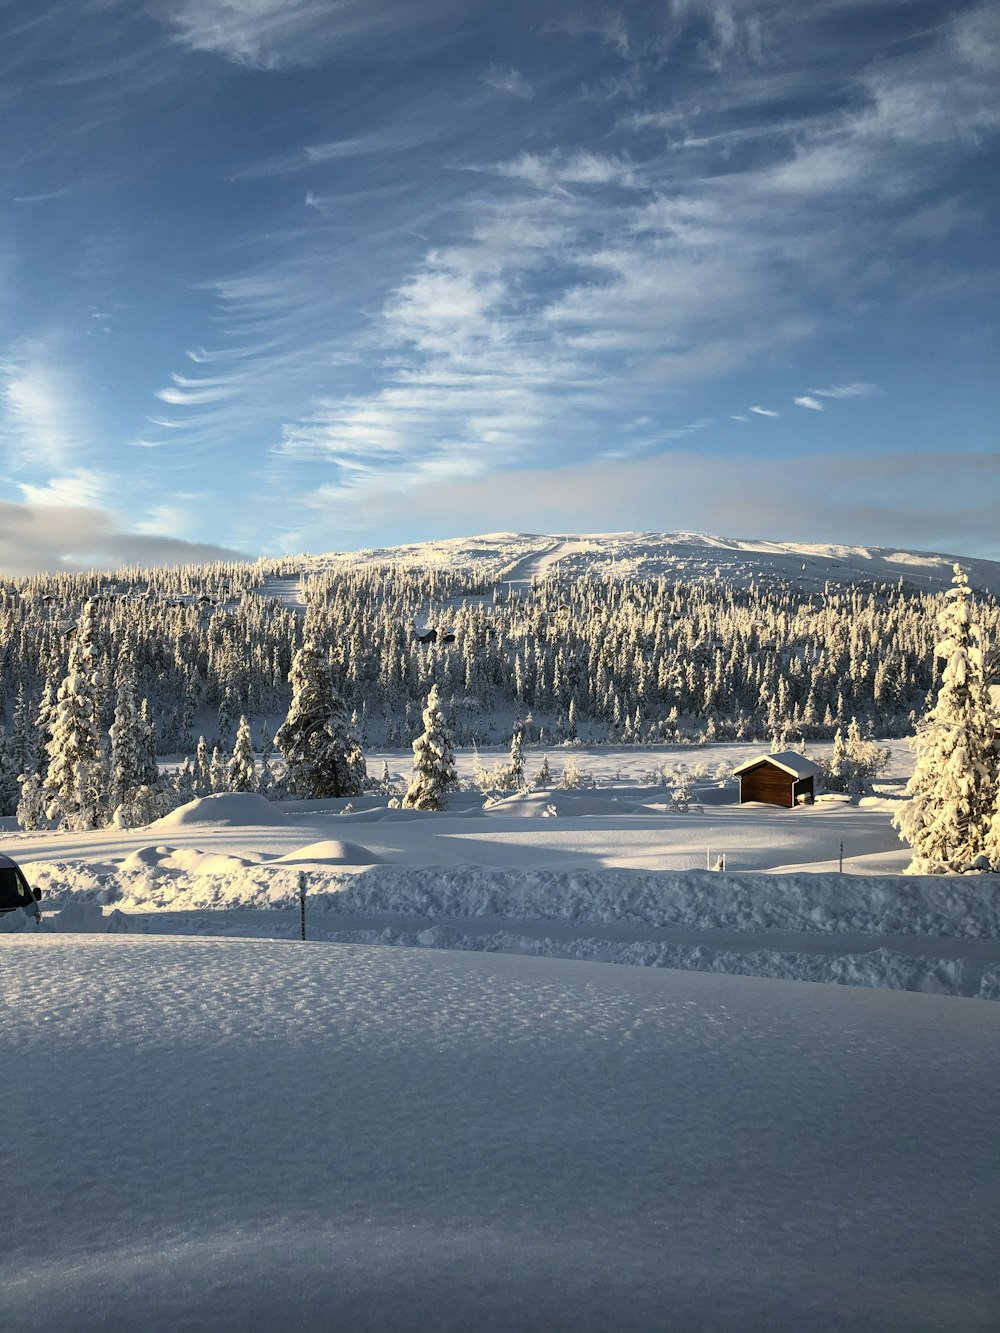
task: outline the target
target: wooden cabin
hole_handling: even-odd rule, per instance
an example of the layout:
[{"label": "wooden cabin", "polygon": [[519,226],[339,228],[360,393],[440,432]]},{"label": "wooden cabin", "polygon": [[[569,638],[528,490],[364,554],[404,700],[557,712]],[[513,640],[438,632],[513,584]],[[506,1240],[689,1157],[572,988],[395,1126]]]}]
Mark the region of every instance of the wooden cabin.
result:
[{"label": "wooden cabin", "polygon": [[800,803],[800,798],[809,803],[814,797],[814,780],[822,770],[814,763],[794,750],[762,755],[752,759],[733,769],[740,782],[740,803],[759,802],[791,808]]}]

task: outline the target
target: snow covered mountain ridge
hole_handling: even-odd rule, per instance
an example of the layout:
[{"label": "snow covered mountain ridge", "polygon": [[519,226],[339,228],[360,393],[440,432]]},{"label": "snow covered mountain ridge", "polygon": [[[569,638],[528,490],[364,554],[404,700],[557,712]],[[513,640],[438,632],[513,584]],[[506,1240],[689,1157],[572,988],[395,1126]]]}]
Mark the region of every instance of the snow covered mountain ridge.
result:
[{"label": "snow covered mountain ridge", "polygon": [[349,565],[395,564],[414,569],[469,569],[516,584],[527,584],[535,577],[592,575],[626,579],[678,578],[688,580],[713,576],[716,570],[729,581],[744,584],[763,578],[784,579],[806,590],[822,588],[825,583],[897,582],[901,577],[907,585],[931,592],[949,585],[956,561],[967,570],[972,587],[1000,595],[1000,563],[950,554],[906,551],[887,547],[773,541],[687,533],[524,534],[507,532],[436,540],[303,557],[305,569]]}]

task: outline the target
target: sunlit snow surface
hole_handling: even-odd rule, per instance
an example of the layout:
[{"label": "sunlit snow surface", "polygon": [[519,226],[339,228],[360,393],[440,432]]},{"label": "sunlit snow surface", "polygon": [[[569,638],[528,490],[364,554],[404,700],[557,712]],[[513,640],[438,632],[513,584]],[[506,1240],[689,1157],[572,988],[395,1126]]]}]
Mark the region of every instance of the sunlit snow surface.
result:
[{"label": "sunlit snow surface", "polygon": [[999,1006],[937,997],[531,959],[301,943],[21,935],[0,941],[5,1020],[0,1036],[5,1127],[0,1327],[19,1330],[106,1329],[653,1330],[995,1329],[1000,1300]]}]

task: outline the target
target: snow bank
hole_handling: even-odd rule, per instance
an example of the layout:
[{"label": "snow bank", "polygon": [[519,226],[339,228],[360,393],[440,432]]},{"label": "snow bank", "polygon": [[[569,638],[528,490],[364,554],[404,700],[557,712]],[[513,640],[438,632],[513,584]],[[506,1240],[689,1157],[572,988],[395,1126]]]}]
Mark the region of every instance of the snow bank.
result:
[{"label": "snow bank", "polygon": [[688,946],[651,941],[623,942],[597,938],[565,940],[528,936],[502,930],[489,935],[468,935],[449,925],[437,925],[421,932],[337,933],[329,938],[337,941],[539,956],[732,975],[897,990],[931,994],[1000,1000],[1000,971],[982,971],[964,959],[913,957],[886,948],[837,955],[766,949],[743,952],[700,946]]},{"label": "snow bank", "polygon": [[58,914],[44,919],[41,927],[44,932],[83,934],[143,934],[141,923],[116,909],[106,914],[97,902],[70,902],[65,904]]},{"label": "snow bank", "polygon": [[0,934],[16,934],[34,932],[40,928],[35,915],[31,915],[18,908],[11,911],[0,914]]},{"label": "snow bank", "polygon": [[290,819],[262,796],[252,793],[218,793],[192,800],[148,826],[155,831],[202,825],[226,827],[264,825],[289,825]]},{"label": "snow bank", "polygon": [[317,863],[341,858],[348,865],[375,854],[355,844],[326,839],[269,862],[247,862],[238,858],[164,846],[138,849],[119,865],[35,863],[32,876],[53,906],[72,900],[114,903],[129,911],[269,908],[294,907],[298,901],[299,865],[304,869],[311,908],[333,914],[450,918],[497,918],[628,924],[651,927],[681,926],[744,931],[784,930],[836,934],[941,936],[953,939],[1000,939],[1000,883],[996,876],[890,876],[802,873],[733,875],[704,872],[573,871],[483,868],[410,868],[376,864],[360,871],[315,869]]},{"label": "snow bank", "polygon": [[[469,918],[490,917],[629,923],[650,926],[684,925],[707,929],[849,932],[873,935],[918,934],[974,939],[1000,939],[1000,879],[996,876],[853,876],[839,873],[727,874],[693,871],[680,872],[527,870],[481,867],[423,868],[376,865],[358,872],[306,870],[308,895],[314,907],[333,913]],[[127,858],[120,866],[35,863],[32,876],[53,904],[77,897],[121,905],[125,910],[281,907],[297,903],[299,873],[291,868],[325,847],[351,856],[369,852],[334,840],[311,845],[277,861],[252,863],[185,850],[166,849]]]}]

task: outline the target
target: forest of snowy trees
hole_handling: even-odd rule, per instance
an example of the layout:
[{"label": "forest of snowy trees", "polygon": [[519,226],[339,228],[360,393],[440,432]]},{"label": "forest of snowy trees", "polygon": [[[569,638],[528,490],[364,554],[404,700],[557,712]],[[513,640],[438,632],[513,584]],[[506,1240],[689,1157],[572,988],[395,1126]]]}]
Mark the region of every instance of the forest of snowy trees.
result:
[{"label": "forest of snowy trees", "polygon": [[[417,571],[387,564],[326,569],[303,578],[314,670],[334,681],[345,715],[363,745],[407,746],[421,734],[426,697],[434,687],[451,736],[458,745],[573,741],[643,743],[732,739],[789,742],[848,733],[852,718],[859,733],[886,736],[912,733],[934,682],[935,619],[944,599],[897,584],[833,585],[808,593],[775,576],[743,588],[717,575],[691,582],[548,578],[523,589],[456,570]],[[273,778],[269,751],[291,703],[290,672],[303,643],[303,612],[284,597],[298,580],[294,561],[103,573],[0,580],[0,812],[58,810],[65,820],[87,820],[95,798],[85,767],[63,762],[68,726],[102,747],[105,814],[138,823],[147,810],[158,755],[180,760],[179,789],[189,795],[246,784],[249,749],[265,752],[264,786]],[[986,637],[996,643],[999,607],[988,597],[976,609]]]}]

